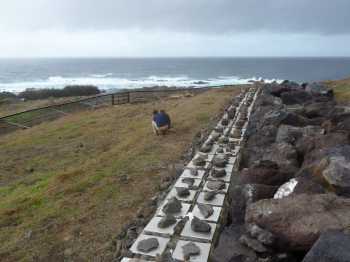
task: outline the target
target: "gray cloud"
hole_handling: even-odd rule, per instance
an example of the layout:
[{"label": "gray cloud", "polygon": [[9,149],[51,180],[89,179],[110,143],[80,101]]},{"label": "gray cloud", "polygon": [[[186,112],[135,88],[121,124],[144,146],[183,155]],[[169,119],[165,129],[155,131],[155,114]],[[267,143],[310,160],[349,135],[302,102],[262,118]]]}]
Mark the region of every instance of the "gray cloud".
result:
[{"label": "gray cloud", "polygon": [[209,34],[227,34],[241,32],[250,32],[259,31],[275,33],[300,33],[323,34],[348,34],[350,30],[350,19],[348,19],[348,13],[350,9],[350,0],[344,0],[220,0],[61,0],[57,1],[49,0],[34,0],[30,1],[16,0],[2,0],[0,7],[0,27],[4,30],[49,30],[53,29],[68,30],[127,30],[133,28],[144,30],[155,30]]}]

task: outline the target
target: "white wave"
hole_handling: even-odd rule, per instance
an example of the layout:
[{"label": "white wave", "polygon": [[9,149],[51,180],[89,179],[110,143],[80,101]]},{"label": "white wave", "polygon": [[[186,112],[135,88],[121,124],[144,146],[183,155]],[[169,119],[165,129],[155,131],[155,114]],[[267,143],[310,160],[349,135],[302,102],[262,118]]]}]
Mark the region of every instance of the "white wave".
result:
[{"label": "white wave", "polygon": [[[0,83],[0,91],[8,91],[17,93],[23,91],[28,88],[62,88],[68,85],[93,85],[105,90],[112,89],[131,89],[156,86],[181,87],[200,87],[213,86],[232,85],[249,84],[253,81],[258,81],[263,79],[255,77],[249,78],[242,78],[235,76],[220,76],[216,78],[204,79],[196,79],[185,76],[173,76],[169,77],[161,76],[152,76],[136,79],[121,78],[111,77],[111,74],[92,75],[88,77],[71,77],[53,76],[43,80],[8,83]],[[272,82],[276,79],[264,79],[265,82]]]}]

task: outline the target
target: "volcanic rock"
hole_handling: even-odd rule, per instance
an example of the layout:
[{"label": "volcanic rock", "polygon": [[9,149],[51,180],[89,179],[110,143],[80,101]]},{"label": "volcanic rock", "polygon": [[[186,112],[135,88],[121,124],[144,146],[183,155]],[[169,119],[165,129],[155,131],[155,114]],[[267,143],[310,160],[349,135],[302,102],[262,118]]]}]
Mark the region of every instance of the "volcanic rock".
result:
[{"label": "volcanic rock", "polygon": [[219,180],[217,181],[209,181],[207,184],[208,189],[215,191],[219,191],[225,189],[226,187],[226,185],[224,181]]},{"label": "volcanic rock", "polygon": [[207,222],[203,221],[196,217],[194,217],[191,222],[191,228],[194,232],[203,233],[210,233],[211,231],[211,227]]},{"label": "volcanic rock", "polygon": [[193,161],[193,163],[195,166],[199,166],[201,167],[206,165],[206,158],[202,156],[200,156],[196,157]]},{"label": "volcanic rock", "polygon": [[329,261],[338,262],[346,262],[350,261],[350,235],[341,232],[331,231],[329,232],[323,233],[315,244],[305,257],[303,262],[331,262]]},{"label": "volcanic rock", "polygon": [[226,170],[224,169],[220,169],[214,168],[212,171],[212,176],[215,178],[221,178],[226,176]]},{"label": "volcanic rock", "polygon": [[200,254],[200,249],[197,245],[192,242],[188,243],[182,247],[184,257],[186,260],[190,259],[191,256],[196,256]]},{"label": "volcanic rock", "polygon": [[253,223],[267,230],[278,237],[277,242],[283,244],[284,249],[299,251],[305,251],[309,250],[323,232],[331,229],[340,230],[346,230],[350,225],[350,199],[338,197],[332,194],[325,194],[311,195],[301,194],[277,200],[262,200],[248,206],[246,212],[246,223]]},{"label": "volcanic rock", "polygon": [[212,206],[204,204],[199,204],[198,202],[198,208],[203,216],[206,218],[209,218],[214,212],[214,210]]},{"label": "volcanic rock", "polygon": [[195,180],[194,178],[186,177],[184,178],[182,178],[181,182],[186,184],[190,187],[192,187],[195,181]]},{"label": "volcanic rock", "polygon": [[177,222],[176,218],[172,215],[169,215],[169,214],[164,217],[162,217],[162,218],[158,223],[158,227],[163,229],[166,228],[167,228],[173,225]]},{"label": "volcanic rock", "polygon": [[216,167],[220,168],[224,168],[226,166],[227,162],[228,161],[224,158],[220,157],[215,157],[213,160],[213,165]]},{"label": "volcanic rock", "polygon": [[212,147],[212,145],[206,144],[205,144],[200,148],[200,152],[207,153],[211,151]]},{"label": "volcanic rock", "polygon": [[162,209],[162,211],[166,214],[176,214],[180,212],[181,212],[182,206],[181,202],[175,197],[174,197],[170,199],[169,199],[167,203],[166,203]]},{"label": "volcanic rock", "polygon": [[190,194],[190,192],[188,188],[182,187],[176,187],[177,195],[180,197],[185,198],[183,197],[188,197]]},{"label": "volcanic rock", "polygon": [[209,192],[205,192],[204,195],[204,200],[206,201],[210,201],[214,200],[217,194],[217,192],[213,191],[207,191]]},{"label": "volcanic rock", "polygon": [[145,239],[141,241],[137,244],[137,250],[141,252],[148,253],[152,251],[153,250],[157,249],[159,246],[159,242],[157,238],[148,238],[150,239]]}]

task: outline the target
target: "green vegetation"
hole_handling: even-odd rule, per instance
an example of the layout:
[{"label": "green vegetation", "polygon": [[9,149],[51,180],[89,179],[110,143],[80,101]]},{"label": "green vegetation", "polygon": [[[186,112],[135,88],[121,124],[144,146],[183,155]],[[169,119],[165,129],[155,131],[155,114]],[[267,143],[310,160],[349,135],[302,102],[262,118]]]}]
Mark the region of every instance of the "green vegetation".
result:
[{"label": "green vegetation", "polygon": [[346,102],[350,101],[350,78],[347,78],[347,79],[331,81],[325,81],[326,84],[334,90],[335,98],[336,96],[337,101],[342,102]]},{"label": "green vegetation", "polygon": [[[168,165],[178,161],[198,131],[207,126],[209,121],[224,108],[231,96],[240,89],[234,88],[225,88],[210,91],[193,97],[163,100],[151,103],[110,107],[92,111],[82,112],[70,115],[57,120],[39,125],[27,130],[19,131],[0,137],[0,253],[1,261],[63,261],[64,252],[68,252],[78,261],[94,261],[97,257],[101,261],[109,261],[112,254],[108,246],[123,225],[135,217],[135,212],[145,201],[153,196],[159,186],[162,174]],[[151,113],[154,108],[164,108],[172,117],[175,130],[164,137],[157,137],[152,134],[150,123]]]}]

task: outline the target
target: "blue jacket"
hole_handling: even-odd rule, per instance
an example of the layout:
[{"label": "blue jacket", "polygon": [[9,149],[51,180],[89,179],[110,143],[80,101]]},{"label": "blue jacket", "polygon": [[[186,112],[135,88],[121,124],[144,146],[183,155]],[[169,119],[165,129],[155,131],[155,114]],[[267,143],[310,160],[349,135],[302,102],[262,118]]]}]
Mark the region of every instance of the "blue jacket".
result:
[{"label": "blue jacket", "polygon": [[168,125],[170,128],[171,122],[170,118],[167,114],[161,113],[157,113],[159,114],[155,115],[154,120],[156,123],[158,127],[162,127]]}]

